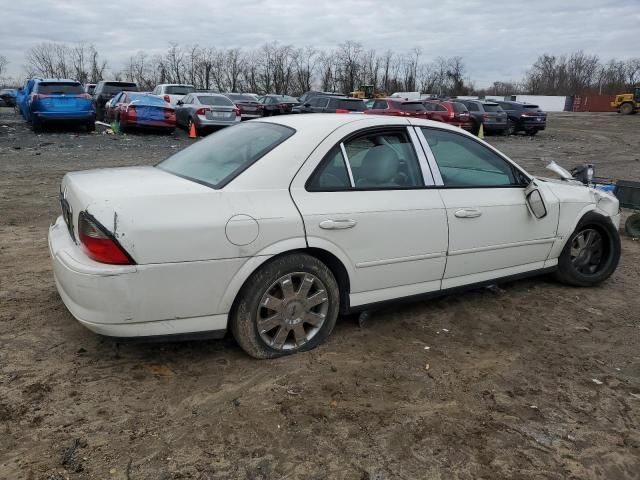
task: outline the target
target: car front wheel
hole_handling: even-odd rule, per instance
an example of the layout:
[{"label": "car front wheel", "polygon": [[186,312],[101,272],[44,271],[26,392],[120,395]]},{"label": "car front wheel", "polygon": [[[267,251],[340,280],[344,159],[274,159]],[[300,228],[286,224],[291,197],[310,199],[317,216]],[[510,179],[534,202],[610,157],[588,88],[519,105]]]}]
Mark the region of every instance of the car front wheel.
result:
[{"label": "car front wheel", "polygon": [[231,330],[238,344],[250,355],[258,359],[272,358],[312,349],[324,342],[334,327],[339,312],[339,290],[335,277],[327,266],[316,258],[302,253],[283,255],[271,261],[253,274],[242,289],[234,305],[230,319]]},{"label": "car front wheel", "polygon": [[559,280],[570,285],[586,287],[597,285],[610,277],[617,267],[621,252],[620,238],[617,230],[609,218],[596,213],[592,212],[585,215],[568,240],[559,258],[557,276]]}]

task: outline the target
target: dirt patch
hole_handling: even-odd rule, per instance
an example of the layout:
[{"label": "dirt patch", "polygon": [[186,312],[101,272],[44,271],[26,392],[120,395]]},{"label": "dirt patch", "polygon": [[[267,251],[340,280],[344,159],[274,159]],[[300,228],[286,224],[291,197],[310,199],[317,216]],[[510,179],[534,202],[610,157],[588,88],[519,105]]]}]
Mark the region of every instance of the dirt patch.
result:
[{"label": "dirt patch", "polygon": [[[155,163],[190,142],[185,134],[113,136],[54,130],[35,136],[7,108],[0,111],[0,478],[21,479],[402,479],[632,479],[640,476],[640,242],[624,237],[621,266],[609,281],[595,289],[569,288],[542,277],[426,302],[399,306],[374,314],[367,329],[360,329],[352,318],[342,318],[326,345],[308,353],[273,361],[253,361],[230,340],[118,346],[83,329],[66,310],[55,290],[46,243],[47,227],[58,214],[57,194],[62,174],[72,170]],[[488,137],[489,141],[534,173],[543,173],[544,160],[553,159],[567,167],[586,161],[596,163],[597,174],[640,181],[640,115],[592,114],[550,114],[548,130],[535,137]]]}]

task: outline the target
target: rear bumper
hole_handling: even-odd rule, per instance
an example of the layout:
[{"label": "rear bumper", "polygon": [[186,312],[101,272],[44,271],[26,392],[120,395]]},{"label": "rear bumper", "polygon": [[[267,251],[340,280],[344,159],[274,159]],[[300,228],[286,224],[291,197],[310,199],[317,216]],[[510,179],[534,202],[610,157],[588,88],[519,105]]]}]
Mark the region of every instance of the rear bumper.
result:
[{"label": "rear bumper", "polygon": [[264,115],[257,113],[241,113],[241,116],[242,120],[247,120],[256,118],[260,118]]},{"label": "rear bumper", "polygon": [[[62,217],[58,217],[56,223],[50,227],[48,241],[56,286],[62,300],[69,311],[83,326],[98,334],[115,337],[150,337],[205,333],[210,337],[212,332],[225,332],[227,324],[227,313],[214,313],[218,304],[217,290],[202,279],[203,262],[185,262],[194,264],[110,265],[98,263],[87,257],[81,249],[71,238]],[[223,269],[229,265],[222,265],[223,260],[206,265],[213,271]],[[207,284],[208,292],[198,287],[198,282]],[[223,277],[223,286],[228,284]]]},{"label": "rear bumper", "polygon": [[488,131],[501,131],[506,130],[508,125],[506,121],[504,122],[484,122],[483,124],[483,128]]},{"label": "rear bumper", "polygon": [[175,121],[171,122],[155,120],[137,120],[133,121],[127,121],[125,126],[129,127],[150,128],[175,129],[176,126]]},{"label": "rear bumper", "polygon": [[531,120],[527,119],[528,120],[521,119],[520,122],[520,126],[524,129],[529,129],[544,130],[546,127],[546,120],[544,121]]},{"label": "rear bumper", "polygon": [[231,120],[221,120],[207,119],[201,116],[197,116],[195,122],[198,128],[217,127],[221,127],[234,125],[240,123],[241,119],[240,117],[236,117]]},{"label": "rear bumper", "polygon": [[63,120],[86,121],[95,121],[96,114],[94,110],[88,111],[76,111],[62,112],[40,111],[34,111],[31,115],[36,118],[43,120]]}]

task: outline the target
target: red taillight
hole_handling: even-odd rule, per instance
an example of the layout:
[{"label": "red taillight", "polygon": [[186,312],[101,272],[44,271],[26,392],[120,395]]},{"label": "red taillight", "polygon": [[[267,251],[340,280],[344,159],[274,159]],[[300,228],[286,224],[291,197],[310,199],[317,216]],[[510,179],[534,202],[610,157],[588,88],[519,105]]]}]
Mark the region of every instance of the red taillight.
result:
[{"label": "red taillight", "polygon": [[92,96],[87,93],[83,93],[83,94],[78,95],[78,98],[87,99],[89,100],[92,99]]},{"label": "red taillight", "polygon": [[81,212],[78,221],[79,237],[83,251],[91,258],[96,261],[109,264],[129,265],[134,263],[127,253],[124,251],[113,237],[105,232],[104,228],[95,220],[85,213]]},{"label": "red taillight", "polygon": [[490,115],[486,113],[485,113],[480,116],[483,118],[490,118]]},{"label": "red taillight", "polygon": [[198,108],[200,109],[196,110],[195,114],[199,116],[204,115],[206,115],[206,112],[210,109],[206,108]]},{"label": "red taillight", "polygon": [[31,97],[31,101],[36,100],[48,98],[48,95],[40,94],[32,94]]},{"label": "red taillight", "polygon": [[350,111],[345,109],[336,109],[335,113],[350,113]]},{"label": "red taillight", "polygon": [[163,97],[165,102],[170,103],[170,99],[171,100],[169,95],[164,95],[164,97]]},{"label": "red taillight", "polygon": [[241,112],[239,108],[235,107],[237,108],[233,108],[235,109],[233,110],[236,116],[236,117],[240,117],[241,116]]}]

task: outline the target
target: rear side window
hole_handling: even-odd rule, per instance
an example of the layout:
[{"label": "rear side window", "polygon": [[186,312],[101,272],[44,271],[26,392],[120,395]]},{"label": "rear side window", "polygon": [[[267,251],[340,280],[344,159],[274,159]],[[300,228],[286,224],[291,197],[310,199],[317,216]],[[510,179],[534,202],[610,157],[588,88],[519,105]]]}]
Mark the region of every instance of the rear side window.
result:
[{"label": "rear side window", "polygon": [[165,89],[165,93],[171,95],[187,95],[187,94],[195,92],[195,88],[191,86],[167,86]]},{"label": "rear side window", "polygon": [[479,106],[475,103],[470,103],[468,104],[467,105],[467,109],[470,111],[479,111]]},{"label": "rear side window", "polygon": [[81,83],[69,82],[68,83],[62,82],[40,82],[35,87],[34,91],[41,94],[80,94],[84,93]]},{"label": "rear side window", "polygon": [[[337,145],[332,149],[311,177],[307,184],[307,190],[312,191],[341,190],[395,190],[420,187],[424,185],[419,166],[418,160],[410,140],[405,130],[393,130],[376,132],[364,135]],[[347,157],[343,156],[343,147]]]},{"label": "rear side window", "polygon": [[222,96],[197,96],[199,102],[204,105],[217,106],[234,106],[233,102],[227,98]]},{"label": "rear side window", "polygon": [[524,109],[527,111],[532,112],[539,112],[540,110],[539,106],[535,105],[524,105]]},{"label": "rear side window", "polygon": [[516,184],[514,172],[514,168],[504,159],[480,143],[466,136],[446,131],[436,129],[422,128],[422,132],[426,139],[438,165],[445,187],[487,187],[510,186]]},{"label": "rear side window", "polygon": [[407,111],[424,111],[425,109],[422,103],[402,103],[404,104],[400,104],[402,110]]},{"label": "rear side window", "polygon": [[293,129],[281,125],[259,122],[249,122],[224,129],[215,133],[179,152],[156,166],[161,169],[187,179],[218,189],[223,187],[248,168],[295,133]]}]

